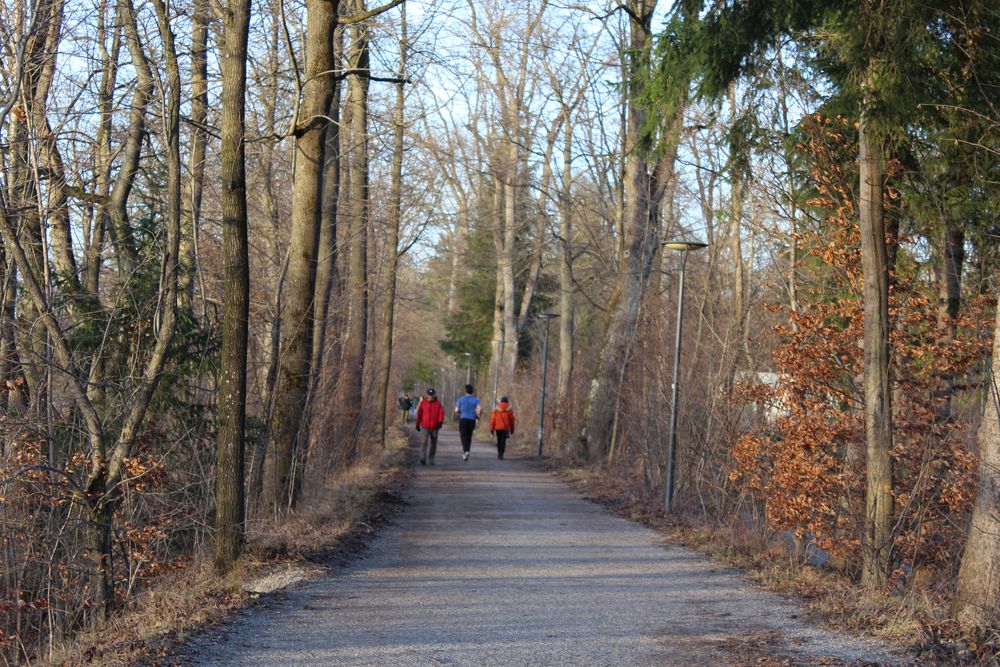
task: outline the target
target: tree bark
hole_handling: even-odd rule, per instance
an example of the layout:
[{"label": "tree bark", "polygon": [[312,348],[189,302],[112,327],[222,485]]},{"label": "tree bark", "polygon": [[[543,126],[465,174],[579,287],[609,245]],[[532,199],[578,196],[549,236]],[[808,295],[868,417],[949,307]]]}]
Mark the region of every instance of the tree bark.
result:
[{"label": "tree bark", "polygon": [[106,205],[110,224],[108,230],[111,234],[119,270],[123,280],[129,280],[138,265],[138,255],[129,220],[128,201],[139,167],[142,146],[146,133],[145,120],[146,108],[150,100],[153,89],[152,73],[140,39],[134,7],[131,0],[119,0],[128,49],[136,75],[136,82],[131,102],[125,141],[117,175]]},{"label": "tree bark", "polygon": [[[985,403],[981,425],[978,434],[979,453],[978,488],[968,536],[959,570],[957,591],[952,610],[954,617],[966,626],[985,628],[995,624],[1000,600],[1000,382],[997,372],[1000,367],[1000,309],[998,307],[993,340],[992,359],[987,378]],[[996,284],[1000,285],[1000,272],[995,275]]]},{"label": "tree bark", "polygon": [[864,279],[864,386],[867,490],[865,523],[862,539],[862,584],[868,588],[877,589],[886,585],[892,564],[894,500],[892,490],[892,392],[890,372],[890,349],[888,300],[889,284],[889,264],[883,206],[883,160],[880,140],[874,134],[867,111],[862,111],[859,127],[860,155],[860,224],[862,259]]},{"label": "tree bark", "polygon": [[292,465],[305,422],[303,412],[309,388],[313,306],[324,156],[325,118],[334,90],[334,57],[332,39],[337,22],[338,0],[307,0],[306,74],[301,95],[300,117],[295,128],[295,150],[296,172],[292,195],[293,203],[285,306],[283,310],[281,333],[281,360],[274,392],[274,402],[271,418],[271,442],[265,454],[262,499],[265,507],[277,512],[291,504]]},{"label": "tree bark", "polygon": [[217,572],[226,573],[233,567],[242,548],[245,516],[245,489],[244,468],[249,292],[250,285],[246,185],[245,132],[246,65],[251,0],[233,0],[224,10],[221,67],[222,72],[220,167],[220,201],[223,219],[222,251],[224,288],[223,300],[222,344],[220,357],[215,497],[216,501],[216,544],[214,564]]},{"label": "tree bark", "polygon": [[[0,393],[0,414],[8,414],[19,415],[27,406],[27,398],[25,394],[25,380],[20,360],[20,355],[15,338],[15,306],[17,295],[17,287],[16,264],[8,257],[5,249],[0,243],[0,383],[6,383],[6,389]],[[4,456],[4,446],[0,451],[0,456]]]},{"label": "tree bark", "polygon": [[492,382],[493,395],[492,400],[494,408],[498,403],[499,394],[510,392],[509,388],[502,380],[502,361],[506,345],[504,321],[504,284],[503,269],[501,258],[503,251],[502,220],[503,212],[502,208],[503,186],[500,178],[494,176],[491,217],[493,218],[492,233],[496,256],[495,279],[495,292],[493,318],[490,367],[489,371]]},{"label": "tree bark", "polygon": [[[190,129],[190,140],[188,160],[188,174],[181,239],[180,261],[180,282],[179,295],[181,310],[191,312],[194,294],[196,262],[195,251],[197,246],[195,239],[200,223],[206,158],[208,103],[208,40],[209,6],[207,0],[195,0],[191,31],[190,82],[191,97],[189,121]],[[236,6],[231,6],[224,12],[223,23],[232,20]],[[227,222],[223,221],[224,236]]]},{"label": "tree bark", "polygon": [[[325,428],[315,428],[314,421],[322,416],[315,408],[329,386],[336,386],[327,370],[336,367],[340,357],[342,318],[342,309],[332,307],[334,296],[341,291],[341,264],[343,260],[339,246],[343,241],[343,221],[338,214],[342,192],[341,112],[341,88],[339,78],[335,78],[328,116],[330,120],[325,130],[320,220],[314,305],[312,347],[310,362],[309,416],[308,445],[299,450],[298,464],[304,469],[311,464],[307,461],[321,450],[326,460],[322,468],[313,470],[314,474],[323,475],[334,459],[335,440]],[[338,27],[332,37],[335,68],[342,69],[343,27]],[[296,479],[294,494],[299,494],[305,481],[300,474]]]},{"label": "tree bark", "polygon": [[[954,221],[951,214],[945,212],[943,223],[943,244],[938,281],[939,306],[938,311],[938,343],[946,349],[956,337],[956,319],[960,311],[961,299],[961,284],[964,256],[965,231],[964,226]],[[935,420],[939,423],[946,423],[951,420],[952,402],[954,391],[954,374],[948,370],[943,370],[940,375],[935,390]]]},{"label": "tree bark", "polygon": [[338,226],[337,208],[340,195],[340,109],[339,82],[335,81],[329,116],[331,120],[326,129],[324,156],[324,172],[322,186],[322,208],[317,265],[316,290],[311,364],[312,372],[318,382],[326,361],[326,347],[329,324],[331,298],[338,281]]},{"label": "tree bark", "polygon": [[408,44],[405,4],[401,6],[400,65],[397,77],[395,106],[393,124],[393,134],[388,231],[386,289],[384,306],[381,354],[379,362],[378,394],[376,404],[379,414],[379,441],[384,447],[387,422],[387,406],[392,363],[396,289],[399,258],[398,250],[401,221],[402,193],[402,173],[405,125],[404,90]]},{"label": "tree bark", "polygon": [[563,417],[568,409],[574,364],[575,349],[574,340],[575,318],[575,287],[573,279],[573,258],[572,184],[572,152],[573,144],[572,127],[567,109],[564,133],[562,186],[559,200],[560,222],[560,272],[559,276],[560,292],[560,356],[556,403],[557,417],[555,421],[557,430],[563,428]]},{"label": "tree bark", "polygon": [[[98,13],[98,45],[101,50],[102,76],[98,96],[99,121],[95,143],[95,186],[97,197],[106,201],[111,189],[111,174],[113,158],[111,139],[114,110],[114,93],[117,83],[123,18],[120,4],[117,4],[110,51],[105,48],[107,31],[104,7]],[[101,206],[96,215],[88,248],[86,267],[84,275],[84,287],[90,295],[99,295],[105,233],[109,223],[106,206]]]},{"label": "tree bark", "polygon": [[[352,74],[348,77],[349,137],[349,151],[346,156],[350,187],[350,195],[348,203],[350,234],[347,285],[347,326],[341,353],[340,380],[338,404],[339,425],[337,431],[347,449],[346,453],[349,459],[356,455],[360,433],[360,405],[364,397],[364,377],[368,330],[368,241],[369,189],[368,138],[369,38],[367,25],[357,23],[352,26],[347,60]],[[362,14],[365,10],[364,0],[355,0],[351,11]]]},{"label": "tree bark", "polygon": [[63,0],[47,0],[44,11],[44,18],[39,31],[40,49],[26,89],[30,94],[30,124],[38,159],[39,174],[46,182],[45,190],[47,202],[45,208],[50,227],[48,233],[52,255],[58,276],[68,295],[71,307],[79,300],[82,294],[82,286],[73,248],[64,163],[47,115],[48,97],[56,70],[56,63],[62,29],[63,9]]}]

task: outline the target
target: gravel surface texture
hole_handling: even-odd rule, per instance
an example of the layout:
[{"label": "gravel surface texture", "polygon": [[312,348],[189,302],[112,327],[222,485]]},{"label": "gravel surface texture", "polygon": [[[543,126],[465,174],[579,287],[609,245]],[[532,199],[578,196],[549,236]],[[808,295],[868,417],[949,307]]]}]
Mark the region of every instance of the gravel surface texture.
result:
[{"label": "gravel surface texture", "polygon": [[884,645],[817,627],[794,603],[753,586],[735,571],[691,550],[670,544],[655,532],[616,517],[543,471],[516,459],[499,460],[490,444],[475,443],[470,462],[463,462],[456,432],[443,432],[435,466],[420,467],[407,493],[408,506],[373,542],[363,557],[330,575],[304,581],[274,595],[259,607],[240,611],[227,625],[204,632],[186,648],[187,663],[202,665],[609,665],[900,664],[904,659]]}]

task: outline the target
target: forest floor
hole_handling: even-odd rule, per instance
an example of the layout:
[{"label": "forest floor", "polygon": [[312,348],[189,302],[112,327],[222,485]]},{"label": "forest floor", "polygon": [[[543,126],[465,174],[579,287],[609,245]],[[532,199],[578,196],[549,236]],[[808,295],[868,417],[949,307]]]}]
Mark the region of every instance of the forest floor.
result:
[{"label": "forest floor", "polygon": [[360,558],[327,575],[311,578],[261,598],[261,603],[198,635],[176,658],[182,664],[213,665],[535,665],[666,665],[905,664],[908,660],[893,646],[821,627],[802,606],[750,583],[739,572],[583,498],[578,490],[526,460],[510,457],[500,462],[489,443],[475,443],[471,460],[463,463],[456,431],[444,430],[435,467],[420,467],[404,495],[407,507],[381,531]]}]

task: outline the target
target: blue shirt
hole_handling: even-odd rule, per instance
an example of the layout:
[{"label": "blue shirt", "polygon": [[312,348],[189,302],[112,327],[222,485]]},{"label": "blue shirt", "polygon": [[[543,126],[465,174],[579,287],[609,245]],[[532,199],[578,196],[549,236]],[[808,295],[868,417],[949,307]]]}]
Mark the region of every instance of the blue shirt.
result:
[{"label": "blue shirt", "polygon": [[481,407],[480,399],[472,395],[465,395],[458,399],[455,406],[460,412],[460,419],[477,419],[476,409]]}]

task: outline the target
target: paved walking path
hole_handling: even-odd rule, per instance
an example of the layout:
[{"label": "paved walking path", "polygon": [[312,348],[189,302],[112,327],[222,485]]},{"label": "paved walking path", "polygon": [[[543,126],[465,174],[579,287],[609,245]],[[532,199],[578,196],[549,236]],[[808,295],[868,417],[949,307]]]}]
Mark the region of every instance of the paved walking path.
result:
[{"label": "paved walking path", "polygon": [[471,461],[463,464],[456,432],[443,432],[435,467],[420,467],[408,492],[409,507],[378,535],[363,558],[331,575],[294,585],[269,606],[240,612],[233,621],[197,640],[191,648],[200,665],[689,665],[758,664],[770,658],[802,664],[876,663],[898,661],[884,646],[820,629],[801,617],[802,610],[778,596],[755,588],[733,571],[687,549],[665,543],[657,533],[614,516],[544,472],[516,459],[499,460],[489,444],[474,444]]}]

